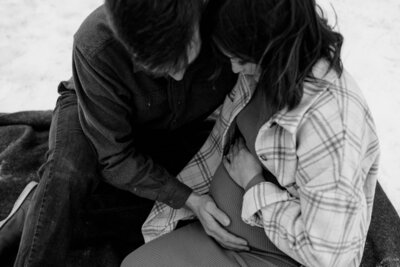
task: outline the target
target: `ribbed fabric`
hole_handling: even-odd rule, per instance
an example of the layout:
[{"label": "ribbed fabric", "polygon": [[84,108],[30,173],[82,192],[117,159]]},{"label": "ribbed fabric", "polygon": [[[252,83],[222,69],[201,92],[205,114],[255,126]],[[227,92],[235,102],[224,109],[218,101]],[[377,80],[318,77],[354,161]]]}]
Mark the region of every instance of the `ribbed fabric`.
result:
[{"label": "ribbed fabric", "polygon": [[[237,185],[230,177],[221,163],[215,173],[210,188],[210,192],[218,207],[228,215],[231,221],[230,225],[226,227],[228,231],[247,240],[251,249],[251,252],[238,252],[224,249],[205,233],[199,222],[188,225],[163,236],[146,244],[130,254],[123,262],[122,267],[133,266],[147,267],[154,266],[188,267],[193,266],[210,267],[239,266],[244,267],[273,266],[286,267],[299,266],[299,264],[281,251],[269,240],[263,228],[250,226],[242,221],[241,214],[244,190]],[[242,111],[237,118],[238,129],[245,140],[249,150],[255,155],[254,145],[259,126],[258,112],[260,103],[258,93]],[[234,137],[236,123],[232,123],[230,131]]]},{"label": "ribbed fabric", "polygon": [[205,233],[200,223],[196,222],[176,230],[144,245],[127,256],[122,263],[121,267],[200,267],[253,267],[285,267],[300,266],[292,261],[283,258],[273,253],[259,252],[237,252],[225,249],[221,247],[211,238]]},{"label": "ribbed fabric", "polygon": [[228,215],[231,221],[230,225],[226,227],[228,231],[247,240],[251,248],[270,253],[273,253],[284,257],[288,257],[273,244],[266,235],[263,228],[247,225],[241,218],[241,214],[244,190],[241,188],[232,180],[221,163],[215,174],[211,185],[210,192],[218,207]]},{"label": "ribbed fabric", "polygon": [[[227,228],[230,232],[247,240],[252,248],[270,253],[274,253],[283,257],[289,258],[272,243],[266,235],[263,228],[251,226],[243,222],[241,215],[243,200],[244,190],[237,185],[231,178],[221,163],[214,175],[210,189],[210,193],[213,197],[218,207],[224,211],[231,218],[231,223]],[[259,92],[256,90],[251,100],[246,106],[238,115],[235,122],[228,131],[239,131],[244,140],[249,151],[258,159],[255,150],[255,144],[256,136],[263,121],[259,119],[259,114],[262,98]],[[265,172],[265,175],[268,175],[268,180],[273,180],[276,184],[276,180],[270,172]],[[232,135],[237,136],[237,134]]]},{"label": "ribbed fabric", "polygon": [[151,267],[224,267],[238,266],[243,267],[288,267],[299,266],[299,264],[276,248],[266,235],[263,229],[245,224],[240,218],[243,190],[237,186],[229,176],[221,163],[214,176],[210,191],[220,209],[227,213],[231,220],[231,224],[227,228],[230,232],[247,240],[252,250],[249,252],[238,252],[225,249],[220,246],[210,237],[205,232],[199,221],[183,227],[152,241],[139,248],[127,256],[124,260],[121,266],[126,267],[130,266]]}]

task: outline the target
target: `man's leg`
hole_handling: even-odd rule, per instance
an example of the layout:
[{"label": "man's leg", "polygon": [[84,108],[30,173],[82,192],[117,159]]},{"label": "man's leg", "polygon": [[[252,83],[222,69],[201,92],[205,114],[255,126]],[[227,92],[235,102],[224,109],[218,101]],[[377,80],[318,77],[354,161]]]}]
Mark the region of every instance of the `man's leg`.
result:
[{"label": "man's leg", "polygon": [[123,191],[101,181],[97,188],[89,197],[86,203],[85,211],[82,215],[82,219],[85,223],[84,230],[75,231],[76,236],[73,245],[75,249],[89,244],[96,246],[103,244],[111,245],[117,254],[116,256],[121,260],[130,252],[145,243],[141,231],[141,227],[154,204],[154,201],[138,197],[127,191]]},{"label": "man's leg", "polygon": [[[76,96],[74,92],[64,89],[61,85],[60,90],[61,95],[57,103],[53,116],[49,139],[49,149],[46,162],[39,171],[40,181],[34,193],[27,213],[15,266],[63,266],[67,253],[72,245],[78,241],[85,241],[97,228],[84,220],[92,216],[85,216],[87,208],[93,208],[92,201],[88,200],[99,184],[105,184],[99,180],[97,158],[91,146],[83,133],[79,123]],[[139,225],[146,217],[152,205],[150,201],[136,197],[127,192],[112,189],[105,191],[106,198],[100,200],[99,208],[94,207],[95,212],[100,210],[104,215],[108,212],[115,213],[130,210],[134,221],[137,217]],[[118,232],[121,230],[114,219],[114,227],[108,231],[109,236],[114,231]],[[136,236],[141,236],[140,227],[135,228]],[[104,218],[118,219],[118,216],[104,216]],[[91,235],[107,236],[100,232]],[[121,205],[115,209],[115,205]],[[95,216],[94,219],[102,219]],[[123,203],[125,201],[130,204]]]},{"label": "man's leg", "polygon": [[57,263],[63,262],[71,241],[71,235],[83,202],[88,194],[97,185],[96,174],[97,165],[94,154],[89,144],[84,137],[77,118],[77,107],[75,94],[67,90],[63,90],[58,100],[53,116],[49,139],[49,149],[46,162],[39,171],[40,181],[33,196],[26,217],[15,266],[53,266]]},{"label": "man's leg", "polygon": [[[136,196],[128,192],[120,190],[104,183],[99,183],[99,185],[90,197],[87,203],[87,222],[89,226],[88,236],[85,239],[96,244],[105,239],[111,241],[122,260],[129,253],[144,243],[143,237],[141,233],[141,227],[150,211],[154,202]],[[204,122],[200,122],[177,131],[171,134],[160,143],[155,142],[153,137],[144,136],[140,139],[142,143],[147,143],[145,146],[141,147],[141,151],[152,157],[154,161],[163,166],[173,175],[178,174],[181,170],[200,148],[208,136],[214,124],[214,121],[208,120]],[[150,138],[150,140],[143,140],[146,138]]]},{"label": "man's leg", "polygon": [[5,266],[11,266],[14,262],[20,241],[22,233],[27,210],[28,210],[30,201],[35,190],[37,182],[31,181],[25,187],[16,201],[9,215],[4,219],[0,223],[0,265]]},{"label": "man's leg", "polygon": [[[88,141],[84,135],[80,126],[77,111],[77,101],[74,91],[64,90],[61,85],[60,90],[61,95],[54,111],[49,140],[49,149],[47,161],[40,169],[40,182],[32,198],[26,218],[23,232],[15,266],[48,266],[63,265],[67,253],[75,237],[81,240],[85,241],[94,237],[100,238],[130,241],[125,248],[130,250],[143,242],[140,230],[140,226],[147,216],[153,204],[152,201],[137,197],[130,193],[116,189],[100,181],[98,174],[97,158]],[[170,162],[159,162],[168,168],[172,174],[176,174],[201,146],[211,129],[212,123],[207,123],[194,130],[197,136],[190,133],[189,143],[182,144],[182,140],[156,157],[162,159],[176,159]]]}]

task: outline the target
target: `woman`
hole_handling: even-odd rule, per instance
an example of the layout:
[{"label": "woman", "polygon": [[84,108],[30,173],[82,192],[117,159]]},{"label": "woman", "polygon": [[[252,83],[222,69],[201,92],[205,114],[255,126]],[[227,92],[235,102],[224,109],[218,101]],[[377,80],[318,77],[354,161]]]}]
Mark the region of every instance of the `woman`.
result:
[{"label": "woman", "polygon": [[[191,224],[148,243],[131,254],[123,261],[123,266],[294,266],[300,264],[307,266],[359,266],[370,221],[378,167],[379,147],[374,124],[365,101],[356,84],[342,66],[340,53],[343,37],[331,29],[319,13],[315,0],[227,0],[220,12],[220,17],[214,36],[215,44],[231,61],[233,71],[240,74],[237,84],[223,105],[219,119],[210,137],[224,155],[212,157],[215,162],[207,161],[209,171],[213,176],[210,191],[218,206],[230,216],[232,222],[228,230],[250,242],[251,251],[234,251],[217,246],[198,224]],[[195,171],[189,175],[184,172],[180,177],[194,188],[207,187],[207,182],[192,182]],[[161,212],[161,218],[184,218],[184,211],[171,211],[169,216]],[[210,141],[199,151],[204,155]],[[157,222],[155,215],[149,222]]]}]

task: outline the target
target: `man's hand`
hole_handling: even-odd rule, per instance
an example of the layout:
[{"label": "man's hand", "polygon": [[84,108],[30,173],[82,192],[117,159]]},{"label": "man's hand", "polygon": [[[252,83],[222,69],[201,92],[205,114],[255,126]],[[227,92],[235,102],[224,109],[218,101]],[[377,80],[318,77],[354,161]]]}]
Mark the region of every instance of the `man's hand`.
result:
[{"label": "man's hand", "polygon": [[189,197],[186,203],[187,206],[193,211],[200,221],[205,231],[208,235],[212,237],[223,247],[227,249],[236,250],[244,250],[248,251],[247,241],[232,234],[222,227],[221,225],[226,226],[230,225],[230,220],[228,216],[222,211],[217,207],[213,199],[208,195],[199,195],[193,192]]}]

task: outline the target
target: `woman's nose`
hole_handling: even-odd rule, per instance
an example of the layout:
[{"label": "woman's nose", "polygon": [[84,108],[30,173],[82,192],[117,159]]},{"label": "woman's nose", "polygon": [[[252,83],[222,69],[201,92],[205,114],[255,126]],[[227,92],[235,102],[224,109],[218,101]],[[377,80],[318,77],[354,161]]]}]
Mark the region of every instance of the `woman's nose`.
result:
[{"label": "woman's nose", "polygon": [[177,72],[172,72],[168,73],[169,76],[173,78],[173,79],[177,81],[181,81],[183,79],[185,72],[185,70],[181,70]]},{"label": "woman's nose", "polygon": [[232,71],[235,73],[239,73],[243,70],[243,66],[237,63],[238,62],[232,62],[231,60]]}]

